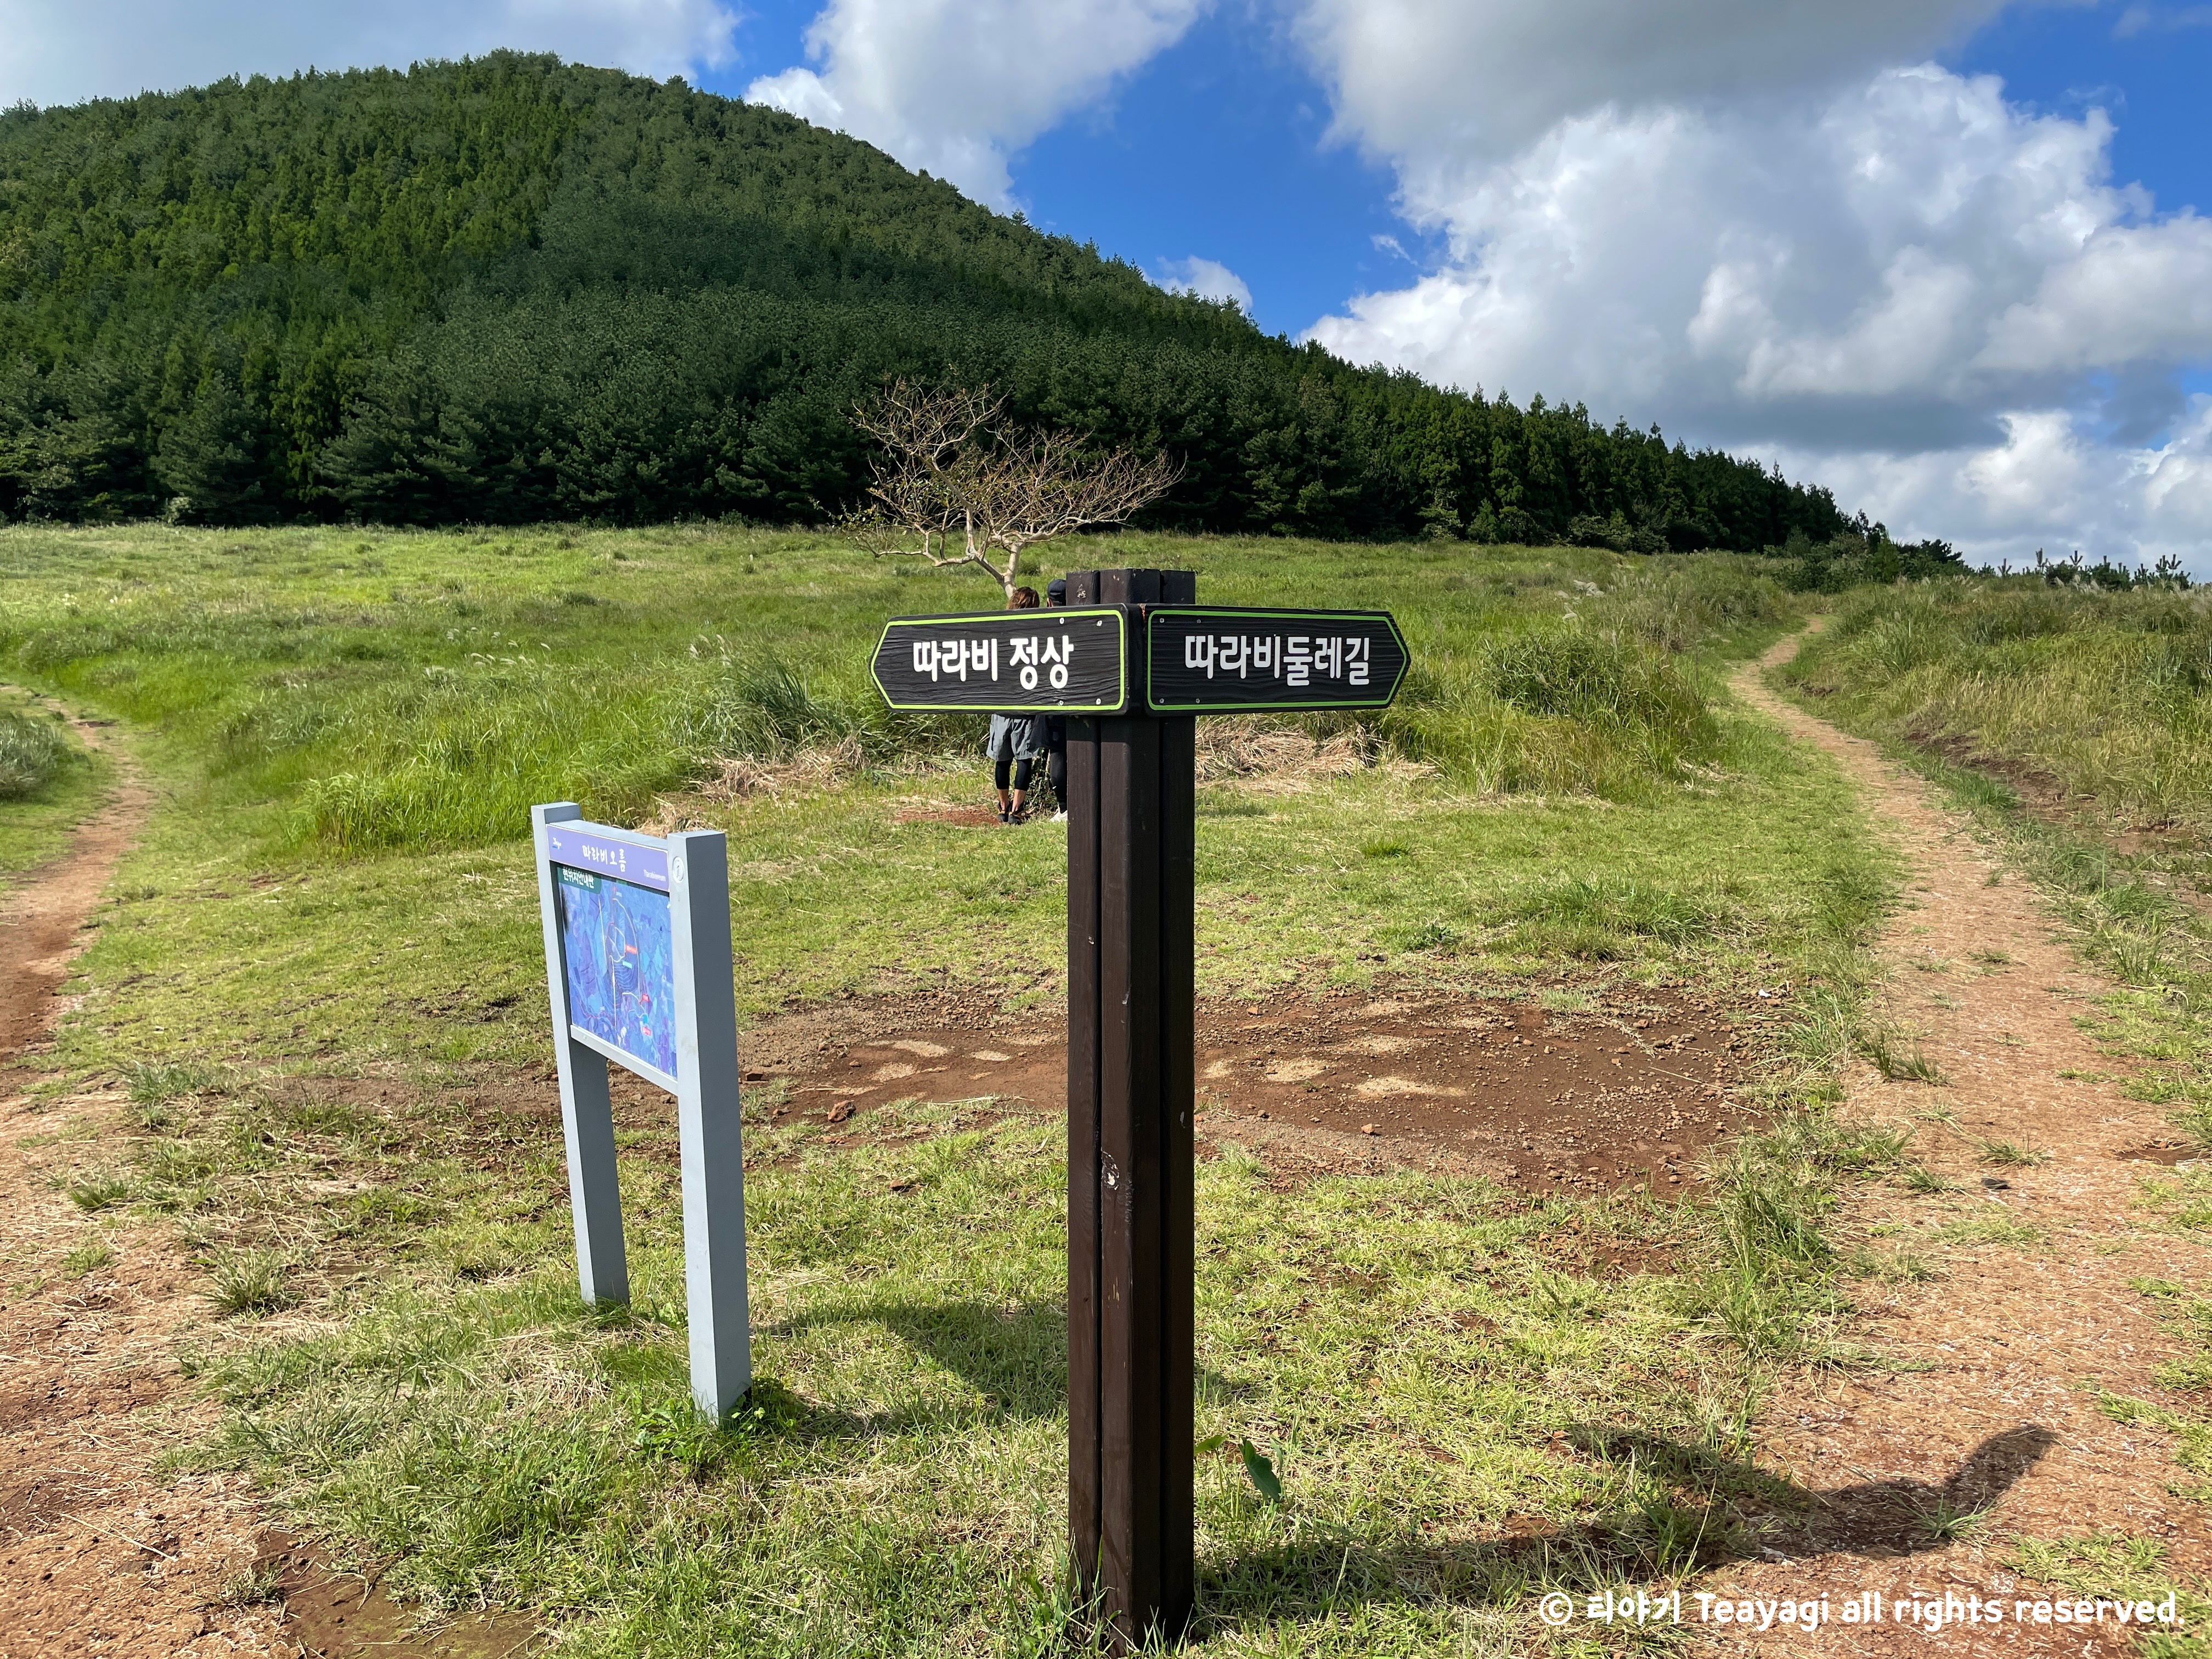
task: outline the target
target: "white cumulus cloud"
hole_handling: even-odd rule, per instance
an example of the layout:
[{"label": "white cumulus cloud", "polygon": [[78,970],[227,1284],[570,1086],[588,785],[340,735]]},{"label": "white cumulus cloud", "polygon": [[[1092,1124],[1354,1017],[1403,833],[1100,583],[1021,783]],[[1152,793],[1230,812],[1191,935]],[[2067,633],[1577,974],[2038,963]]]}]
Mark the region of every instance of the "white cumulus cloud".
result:
[{"label": "white cumulus cloud", "polygon": [[908,165],[943,176],[979,199],[1003,207],[1011,198],[1008,158],[1070,113],[1108,94],[1116,79],[1180,39],[1200,10],[1204,0],[832,0],[807,31],[812,68],[796,67],[753,81],[744,97],[872,143]]},{"label": "white cumulus cloud", "polygon": [[1999,9],[2005,0],[1306,0],[1296,27],[1336,101],[1340,131],[1401,164],[1420,189],[1468,164],[1504,158],[1550,131],[1559,120],[1609,105],[1629,110],[1795,97],[1808,88],[1857,79],[1877,68],[1917,58],[1961,35]]},{"label": "white cumulus cloud", "polygon": [[2062,558],[2078,548],[2092,557],[2118,556],[2147,562],[2173,554],[2200,575],[2209,570],[2208,533],[2212,532],[2212,397],[2197,394],[2158,442],[2138,445],[2110,442],[2067,410],[2023,410],[2000,416],[2000,440],[1986,446],[1905,453],[1774,450],[1771,456],[1795,475],[1818,477],[1845,500],[1876,503],[1891,523],[1918,526],[1915,533],[1942,533],[1976,562],[2026,563],[2038,550]]},{"label": "white cumulus cloud", "polygon": [[[2036,113],[2008,103],[2001,82],[1923,64],[1866,68],[1870,52],[1917,44],[1988,9],[1762,9],[1763,24],[1729,0],[1669,11],[1715,44],[1717,62],[1624,58],[1649,21],[1582,21],[1597,41],[1577,52],[1550,8],[1399,3],[1371,15],[1316,0],[1305,27],[1339,95],[1338,126],[1396,167],[1403,210],[1443,243],[1437,266],[1405,288],[1358,296],[1311,333],[1353,361],[1401,364],[1443,381],[1584,401],[1600,418],[1658,419],[1674,432],[1775,458],[1911,535],[1936,534],[1991,555],[2063,544],[2127,556],[2193,544],[2198,565],[2212,565],[2212,517],[2203,516],[2208,415],[2183,398],[2181,373],[2212,360],[2212,223],[2189,212],[2160,214],[2145,192],[2110,179],[2111,120]],[[1565,58],[1492,107],[1482,96],[1540,37]],[[1838,16],[1867,21],[1843,81],[1825,59]],[[1460,90],[1386,99],[1372,64],[1388,59],[1413,87]],[[1486,110],[1480,124],[1452,114],[1461,106]]]},{"label": "white cumulus cloud", "polygon": [[393,0],[374,6],[326,6],[264,0],[220,0],[189,6],[138,0],[0,0],[0,105],[26,100],[45,106],[203,84],[230,76],[287,75],[311,65],[328,70],[375,65],[402,67],[420,59],[476,55],[500,48],[554,52],[571,60],[620,67],[658,77],[726,66],[733,61],[738,10],[716,0],[487,0],[482,3],[429,3],[428,0]]},{"label": "white cumulus cloud", "polygon": [[1248,284],[1237,273],[1218,261],[1193,255],[1184,259],[1160,261],[1152,274],[1156,284],[1170,292],[1189,294],[1209,300],[1232,301],[1249,316],[1252,310],[1253,295]]}]

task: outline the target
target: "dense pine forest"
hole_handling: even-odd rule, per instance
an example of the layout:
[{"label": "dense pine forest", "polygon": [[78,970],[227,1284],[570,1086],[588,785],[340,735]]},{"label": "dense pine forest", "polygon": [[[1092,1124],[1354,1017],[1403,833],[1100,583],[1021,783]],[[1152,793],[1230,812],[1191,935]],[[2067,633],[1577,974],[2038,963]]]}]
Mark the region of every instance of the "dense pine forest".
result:
[{"label": "dense pine forest", "polygon": [[981,208],[866,145],[762,107],[544,57],[503,54],[463,63],[250,82],[0,115],[0,517],[76,520],[167,516],[183,522],[655,520],[702,515],[819,522],[857,497],[866,458],[849,411],[889,374],[991,385],[1019,417],[1173,453],[1183,478],[1147,521],[1194,530],[1384,538],[1446,533],[1488,541],[1601,540],[1645,550],[1825,542],[1847,527],[1831,495],[1717,451],[1694,452],[1573,408],[1449,391],[1265,335],[1232,307],[1159,291],[1132,266]]}]

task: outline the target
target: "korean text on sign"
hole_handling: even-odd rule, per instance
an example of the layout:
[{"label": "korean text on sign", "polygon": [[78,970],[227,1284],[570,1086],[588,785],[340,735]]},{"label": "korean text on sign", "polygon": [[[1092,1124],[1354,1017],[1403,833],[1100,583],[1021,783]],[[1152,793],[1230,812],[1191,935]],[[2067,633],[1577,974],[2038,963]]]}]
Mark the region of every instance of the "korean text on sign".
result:
[{"label": "korean text on sign", "polygon": [[[971,673],[996,681],[1000,678],[1000,639],[916,640],[912,646],[913,671],[937,681],[942,676],[966,681]],[[1067,687],[1073,642],[1069,635],[1006,640],[1007,663],[1024,690],[1036,690],[1042,678],[1055,690]]]},{"label": "korean text on sign", "polygon": [[1265,674],[1294,689],[1310,686],[1317,674],[1352,687],[1367,687],[1371,668],[1371,640],[1364,637],[1221,635],[1191,635],[1184,640],[1184,667],[1205,672],[1207,678],[1233,674],[1240,678]]}]

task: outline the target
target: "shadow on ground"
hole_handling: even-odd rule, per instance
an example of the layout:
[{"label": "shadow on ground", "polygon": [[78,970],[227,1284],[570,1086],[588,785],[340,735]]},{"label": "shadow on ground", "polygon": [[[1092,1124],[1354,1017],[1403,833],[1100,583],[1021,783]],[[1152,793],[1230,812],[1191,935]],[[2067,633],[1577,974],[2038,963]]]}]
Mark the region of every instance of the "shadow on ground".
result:
[{"label": "shadow on ground", "polygon": [[1194,1629],[1361,1602],[1440,1600],[1457,1603],[1508,1604],[1536,1588],[1593,1590],[1779,1553],[1798,1559],[1844,1551],[1878,1558],[1906,1557],[1954,1543],[1966,1520],[1994,1504],[2057,1443],[2049,1430],[2027,1424],[1984,1439],[1945,1481],[1878,1480],[1826,1491],[1808,1489],[1708,1449],[1612,1427],[1586,1426],[1569,1432],[1565,1441],[1582,1455],[1655,1474],[1671,1493],[1568,1529],[1521,1522],[1496,1539],[1433,1542],[1411,1536],[1395,1545],[1316,1535],[1201,1569]]}]

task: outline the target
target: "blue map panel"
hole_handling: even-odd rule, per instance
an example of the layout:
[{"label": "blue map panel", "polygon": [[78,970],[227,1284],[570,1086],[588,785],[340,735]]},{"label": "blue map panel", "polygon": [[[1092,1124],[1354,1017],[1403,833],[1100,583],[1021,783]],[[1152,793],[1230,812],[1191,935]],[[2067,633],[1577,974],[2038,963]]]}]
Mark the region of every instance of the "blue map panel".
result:
[{"label": "blue map panel", "polygon": [[563,866],[555,866],[570,1020],[574,1025],[672,1078],[677,1074],[674,1035],[675,1000],[670,896],[650,888]]}]

